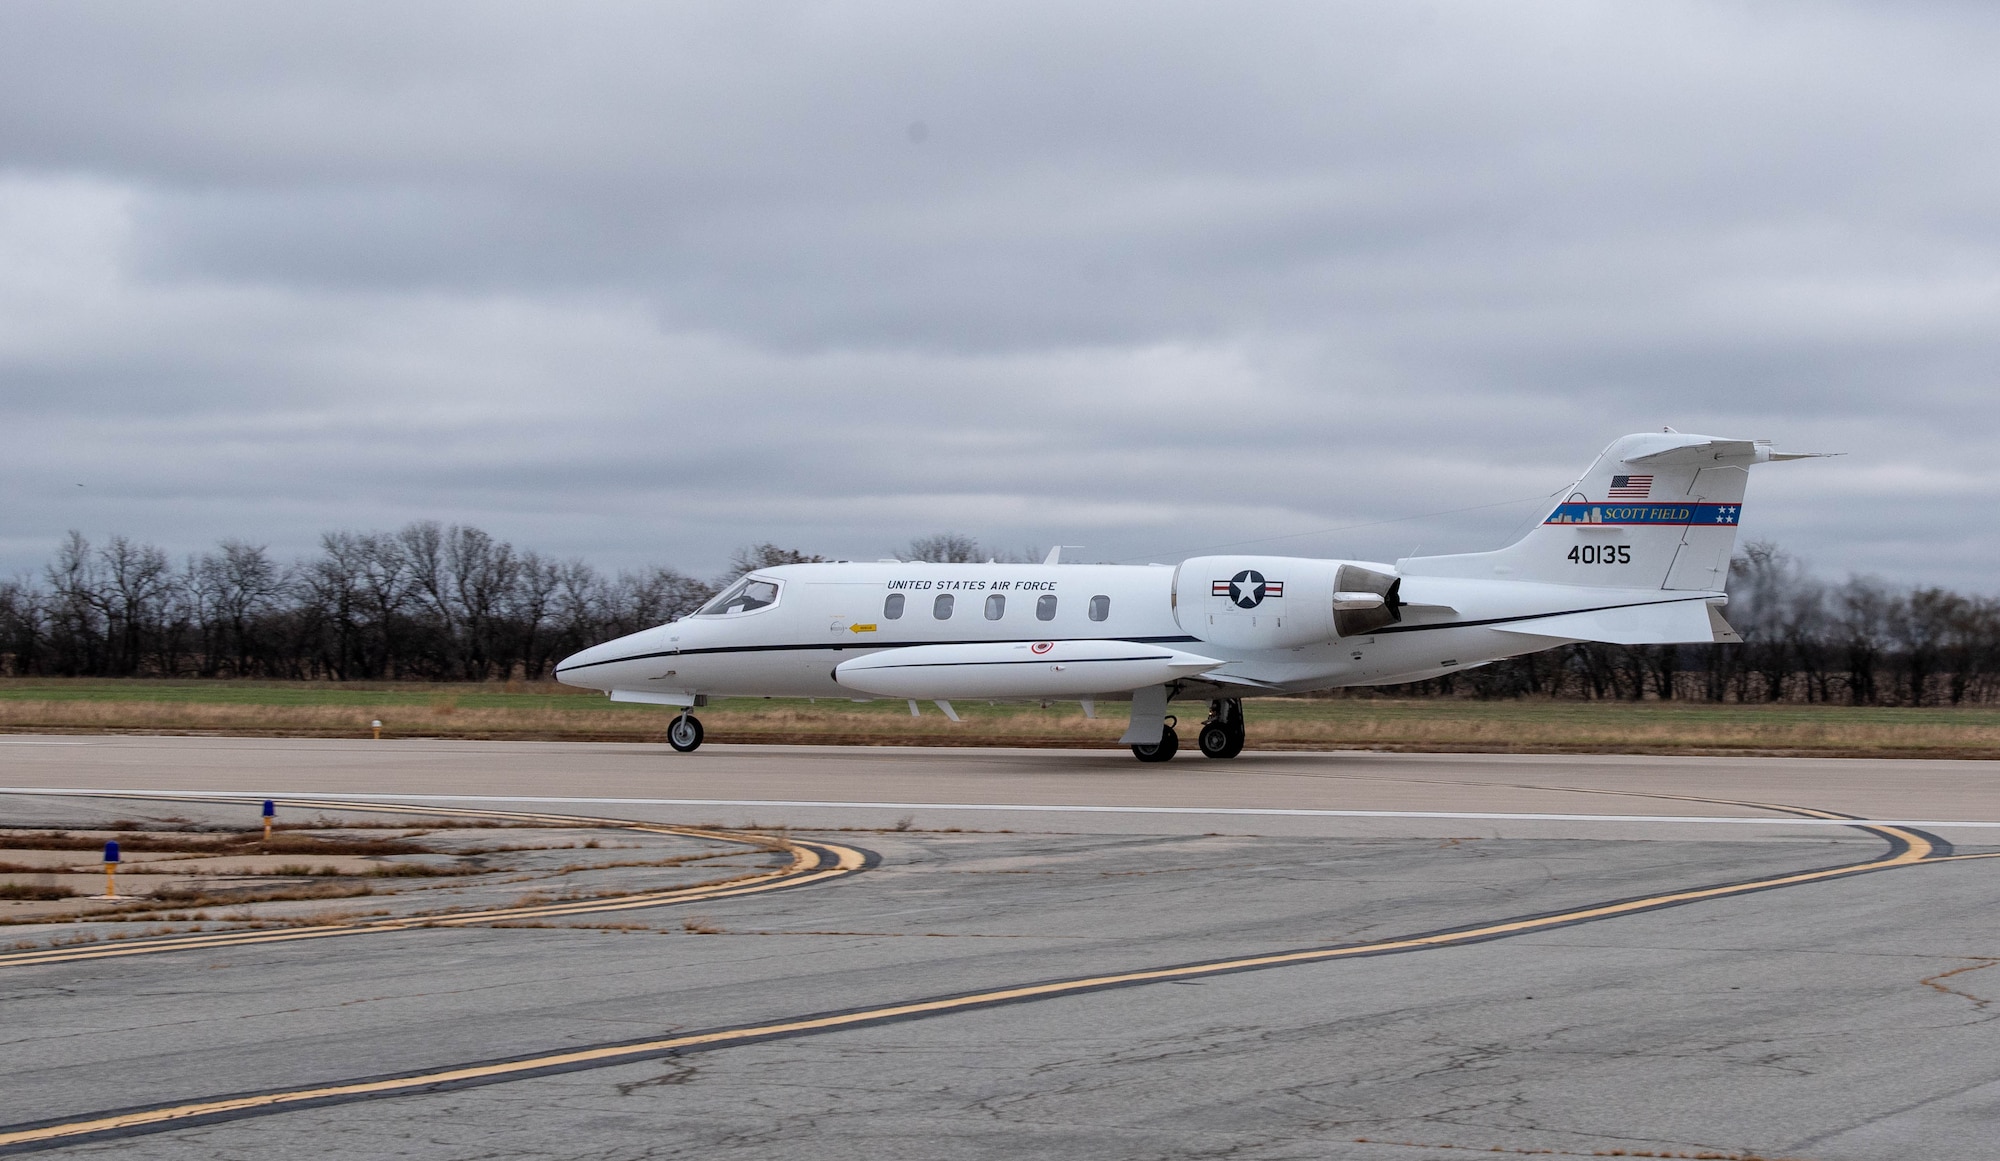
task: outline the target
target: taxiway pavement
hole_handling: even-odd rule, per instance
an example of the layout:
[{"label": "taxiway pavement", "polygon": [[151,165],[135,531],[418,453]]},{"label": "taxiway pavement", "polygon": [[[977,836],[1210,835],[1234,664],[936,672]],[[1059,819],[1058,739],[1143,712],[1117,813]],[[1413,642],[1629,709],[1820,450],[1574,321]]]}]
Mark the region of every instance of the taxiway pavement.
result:
[{"label": "taxiway pavement", "polygon": [[[73,1155],[227,1159],[310,1149],[346,1157],[1229,1157],[1447,1160],[1476,1152],[1825,1158],[1988,1158],[2000,1095],[2000,858],[2000,830],[1629,822],[1635,816],[1744,817],[1754,804],[1902,819],[2000,821],[2000,767],[1982,763],[1292,753],[1142,767],[1121,755],[1067,752],[716,747],[687,757],[653,746],[140,738],[0,740],[0,781],[14,788],[705,800],[762,805],[547,804],[550,811],[828,830],[821,837],[873,851],[880,864],[837,881],[700,904],[700,924],[669,908],[625,927],[423,928],[301,945],[261,945],[0,969],[0,1123],[82,1122],[120,1108],[211,1105],[233,1094],[326,1093],[275,1112],[228,1110],[157,1133],[44,1142]],[[1628,821],[948,810],[916,803],[1618,815]],[[496,1075],[368,1094],[335,1094],[342,1085],[472,1069]],[[576,1056],[706,1030],[717,1043],[575,1064]],[[1344,948],[1371,952],[1269,963],[1271,954]],[[954,1009],[952,996],[1019,991]],[[781,807],[787,800],[889,805]]]}]

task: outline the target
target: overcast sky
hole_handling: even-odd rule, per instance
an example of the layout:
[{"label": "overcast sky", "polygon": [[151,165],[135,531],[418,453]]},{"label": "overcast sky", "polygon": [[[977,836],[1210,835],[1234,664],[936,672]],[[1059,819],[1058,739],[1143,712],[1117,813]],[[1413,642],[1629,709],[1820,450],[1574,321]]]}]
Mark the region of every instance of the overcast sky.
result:
[{"label": "overcast sky", "polygon": [[1847,456],[1756,469],[1742,531],[1787,545],[1819,571],[1999,591],[2000,7],[1990,4],[1405,3],[769,4],[82,3],[0,3],[0,574],[39,567],[65,528],[196,551],[229,536],[308,553],[323,530],[389,528],[417,519],[475,523],[522,546],[618,568],[658,561],[706,575],[755,540],[873,560],[928,532],[961,530],[1002,551],[1076,543],[1085,559],[1173,560],[1212,546],[1378,558],[1499,546],[1616,435],[1665,426]]}]

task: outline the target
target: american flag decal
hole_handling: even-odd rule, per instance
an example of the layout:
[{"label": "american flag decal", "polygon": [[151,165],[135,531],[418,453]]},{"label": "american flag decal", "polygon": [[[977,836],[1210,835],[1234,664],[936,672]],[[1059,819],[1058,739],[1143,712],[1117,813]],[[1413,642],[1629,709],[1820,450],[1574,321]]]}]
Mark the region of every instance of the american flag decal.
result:
[{"label": "american flag decal", "polygon": [[1651,484],[1653,479],[1653,475],[1613,475],[1607,499],[1612,500],[1641,500],[1649,498]]}]

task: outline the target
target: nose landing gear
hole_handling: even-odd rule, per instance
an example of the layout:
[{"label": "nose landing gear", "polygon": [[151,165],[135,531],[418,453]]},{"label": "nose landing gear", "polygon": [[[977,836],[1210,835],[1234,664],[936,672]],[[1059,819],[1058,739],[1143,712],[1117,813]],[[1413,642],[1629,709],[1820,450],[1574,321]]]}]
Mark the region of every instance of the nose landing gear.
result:
[{"label": "nose landing gear", "polygon": [[671,725],[667,733],[667,739],[670,745],[675,751],[685,753],[694,751],[703,743],[704,731],[700,721],[685,710]]},{"label": "nose landing gear", "polygon": [[1240,698],[1216,699],[1210,703],[1210,716],[1203,724],[1198,737],[1198,744],[1204,756],[1213,759],[1231,759],[1239,755],[1245,746],[1246,738]]}]

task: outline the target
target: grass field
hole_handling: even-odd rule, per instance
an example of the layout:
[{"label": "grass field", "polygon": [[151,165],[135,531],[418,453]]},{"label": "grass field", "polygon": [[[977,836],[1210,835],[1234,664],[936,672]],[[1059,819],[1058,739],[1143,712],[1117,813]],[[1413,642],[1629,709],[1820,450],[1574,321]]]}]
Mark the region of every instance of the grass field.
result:
[{"label": "grass field", "polygon": [[[1706,753],[2000,758],[2000,708],[1910,709],[1663,703],[1427,700],[1363,697],[1306,700],[1255,698],[1246,703],[1253,748],[1359,748],[1411,751]],[[535,740],[660,741],[673,710],[611,703],[604,696],[549,683],[469,684],[0,679],[0,732],[148,732],[265,736],[368,737],[370,720],[384,721],[384,736]],[[865,703],[796,699],[728,699],[699,711],[711,742],[1110,747],[1123,729],[1124,705],[1106,703],[1098,720],[1086,720],[1076,703],[1022,704],[954,703],[964,721],[952,724],[927,703],[915,719],[900,700]],[[1175,706],[1190,725],[1203,715],[1199,703]]]}]

